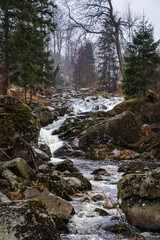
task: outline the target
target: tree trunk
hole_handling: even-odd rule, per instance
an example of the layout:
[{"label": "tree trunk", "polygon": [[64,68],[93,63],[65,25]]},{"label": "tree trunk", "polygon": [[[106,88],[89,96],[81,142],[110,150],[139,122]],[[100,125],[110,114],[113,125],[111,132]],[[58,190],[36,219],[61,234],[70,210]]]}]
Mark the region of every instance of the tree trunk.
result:
[{"label": "tree trunk", "polygon": [[24,88],[25,94],[25,102],[27,105],[27,91],[26,87]]},{"label": "tree trunk", "polygon": [[30,87],[30,105],[32,103],[32,99],[33,91],[32,87]]},{"label": "tree trunk", "polygon": [[4,41],[5,41],[4,43],[5,47],[4,66],[5,71],[4,75],[3,88],[3,94],[4,96],[7,95],[7,91],[9,86],[10,81],[9,76],[9,16],[7,4],[6,3],[5,10],[5,16],[4,23],[5,21],[4,37],[5,38]]}]

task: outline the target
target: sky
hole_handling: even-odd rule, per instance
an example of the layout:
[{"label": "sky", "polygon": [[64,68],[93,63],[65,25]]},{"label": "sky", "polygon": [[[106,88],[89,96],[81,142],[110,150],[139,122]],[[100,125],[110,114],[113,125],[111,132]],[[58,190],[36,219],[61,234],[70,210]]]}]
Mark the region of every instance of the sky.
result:
[{"label": "sky", "polygon": [[[134,12],[135,14],[139,14],[143,16],[143,11],[145,15],[145,16],[154,27],[154,37],[156,41],[160,39],[160,0],[129,0],[131,3],[131,8]],[[113,5],[116,9],[122,13],[126,8],[127,4],[127,0],[113,0]]]}]

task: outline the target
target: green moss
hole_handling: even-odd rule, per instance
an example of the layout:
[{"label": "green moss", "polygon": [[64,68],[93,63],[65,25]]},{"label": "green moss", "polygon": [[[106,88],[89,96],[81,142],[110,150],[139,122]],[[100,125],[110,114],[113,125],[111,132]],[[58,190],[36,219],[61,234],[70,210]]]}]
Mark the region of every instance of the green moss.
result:
[{"label": "green moss", "polygon": [[153,172],[151,175],[152,177],[156,179],[160,179],[160,172]]},{"label": "green moss", "polygon": [[45,205],[44,205],[43,201],[39,199],[34,198],[32,199],[31,199],[27,201],[25,206],[28,208],[33,209],[40,208],[38,207],[43,208],[44,208]]},{"label": "green moss", "polygon": [[17,177],[16,180],[16,181],[20,183],[24,180],[20,177]]},{"label": "green moss", "polygon": [[119,234],[123,232],[127,231],[127,229],[126,225],[122,223],[120,223],[113,225],[111,228],[111,232],[115,233],[119,233]]}]

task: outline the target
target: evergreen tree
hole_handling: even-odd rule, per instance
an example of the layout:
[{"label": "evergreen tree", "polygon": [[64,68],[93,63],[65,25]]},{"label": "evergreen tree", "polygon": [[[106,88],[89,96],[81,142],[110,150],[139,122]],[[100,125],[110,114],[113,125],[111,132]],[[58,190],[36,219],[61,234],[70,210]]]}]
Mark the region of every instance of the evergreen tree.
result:
[{"label": "evergreen tree", "polygon": [[10,83],[10,70],[12,59],[11,51],[12,47],[11,41],[12,35],[14,28],[14,18],[15,20],[14,9],[13,11],[15,4],[16,1],[10,0],[1,0],[0,3],[0,73],[1,77],[0,88],[0,94],[4,94],[5,95],[7,94],[7,90]]},{"label": "evergreen tree", "polygon": [[[13,0],[9,1],[2,1],[0,3],[0,8],[1,14],[0,25],[1,33],[2,37],[0,42],[1,58],[1,69],[4,69],[4,71],[1,70],[1,76],[6,77],[5,84],[5,93],[6,95],[10,79],[26,89],[29,88],[31,89],[31,96],[32,94],[32,90],[38,82],[47,84],[52,82],[51,80],[53,65],[53,59],[51,59],[51,55],[48,49],[48,45],[50,40],[50,32],[53,32],[55,28],[55,24],[53,22],[53,13],[52,9],[56,6],[49,0],[29,0],[17,1]],[[14,24],[11,25],[12,21]]]},{"label": "evergreen tree", "polygon": [[153,26],[147,22],[143,16],[143,20],[141,21],[133,35],[132,42],[128,43],[127,50],[127,56],[125,57],[124,78],[122,84],[122,88],[125,95],[129,98],[140,96],[145,96],[149,87],[150,81],[150,79],[156,68],[158,63],[159,63],[159,58],[156,50],[160,42],[159,41],[155,42],[154,43],[153,32]]},{"label": "evergreen tree", "polygon": [[84,46],[81,46],[78,50],[76,62],[75,61],[73,72],[73,77],[75,84],[75,86],[76,90],[80,88],[81,87],[86,87],[90,88],[93,85],[96,78],[95,71],[95,64],[93,51],[93,47],[91,42],[87,41]]}]

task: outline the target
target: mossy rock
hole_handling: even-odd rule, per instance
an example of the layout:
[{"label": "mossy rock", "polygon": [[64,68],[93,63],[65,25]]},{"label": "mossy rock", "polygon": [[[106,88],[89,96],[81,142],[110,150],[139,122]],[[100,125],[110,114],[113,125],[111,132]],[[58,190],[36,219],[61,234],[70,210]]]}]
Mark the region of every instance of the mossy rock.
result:
[{"label": "mossy rock", "polygon": [[36,119],[32,114],[28,106],[24,104],[19,100],[15,98],[10,96],[6,96],[5,99],[1,95],[0,100],[0,104],[4,104],[4,112],[0,114],[0,147],[2,147],[9,146],[13,136],[16,132],[20,134],[25,140],[29,142],[34,139],[38,138],[40,129]]},{"label": "mossy rock", "polygon": [[107,119],[109,120],[104,120],[92,126],[86,130],[81,133],[79,140],[79,147],[83,150],[87,151],[87,148],[92,146],[93,145],[107,144],[109,143],[120,146],[124,147],[128,147],[131,144],[133,144],[139,141],[140,137],[141,124],[140,122],[132,112],[128,111],[129,112],[126,111],[112,118]]},{"label": "mossy rock", "polygon": [[16,131],[15,128],[14,123],[12,119],[12,115],[8,113],[3,113],[1,114],[0,115],[0,146],[4,148],[5,147],[6,147],[11,143],[13,135],[14,135]]},{"label": "mossy rock", "polygon": [[11,239],[15,240],[22,239],[28,239],[37,240],[35,239],[44,240],[60,240],[60,237],[56,228],[56,226],[51,215],[50,215],[42,201],[38,199],[30,199],[32,200],[25,201],[21,201],[6,203],[1,203],[0,208],[1,214],[0,219],[2,223],[5,223],[0,226],[1,238],[4,239]]},{"label": "mossy rock", "polygon": [[149,101],[149,99],[147,98],[138,98],[134,99],[131,99],[123,102],[115,106],[114,109],[108,112],[109,115],[114,116],[121,113],[125,111],[130,111],[134,113],[140,120],[146,123],[158,123],[160,120],[160,102],[157,98],[157,102]]},{"label": "mossy rock", "polygon": [[57,181],[53,180],[52,179],[49,175],[45,174],[46,175],[43,175],[39,177],[38,178],[38,186],[43,188],[45,187],[46,188],[51,192],[60,197],[68,201],[72,201],[72,198],[69,196],[70,192],[70,190],[68,193],[68,189],[63,187],[61,183],[59,182],[61,181]]}]

